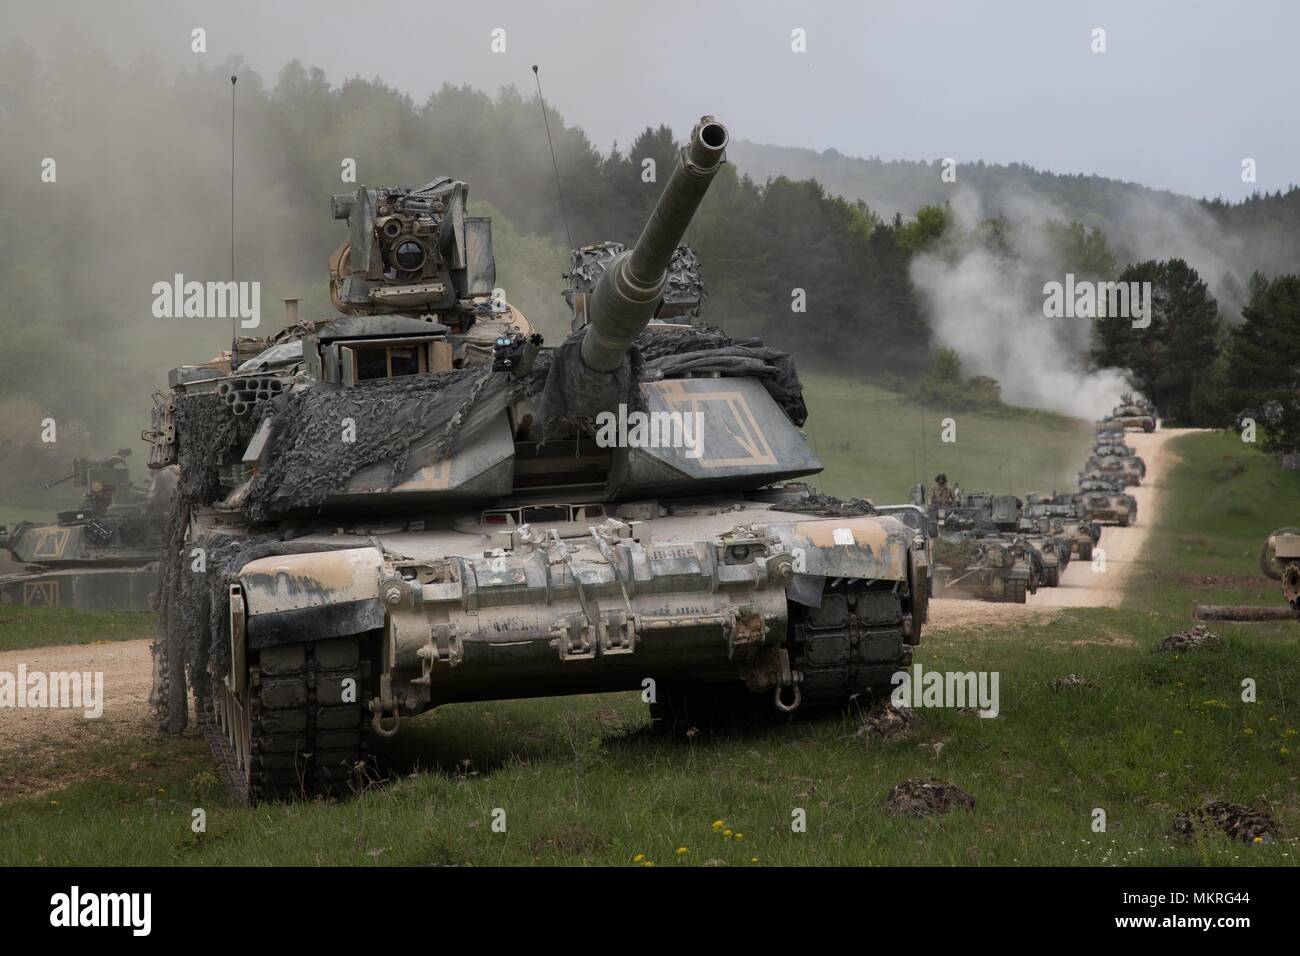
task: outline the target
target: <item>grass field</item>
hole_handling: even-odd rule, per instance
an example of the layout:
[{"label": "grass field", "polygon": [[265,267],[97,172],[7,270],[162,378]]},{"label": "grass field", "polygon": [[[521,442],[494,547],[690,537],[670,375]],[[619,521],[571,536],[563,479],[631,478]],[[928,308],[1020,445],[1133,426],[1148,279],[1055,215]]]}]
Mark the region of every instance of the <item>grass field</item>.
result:
[{"label": "grass field", "polygon": [[[896,394],[843,377],[804,375],[805,398],[810,414],[804,431],[828,470],[818,479],[810,479],[830,495],[868,497],[879,503],[906,502],[909,488],[919,480],[929,485],[937,473],[944,472],[965,490],[1018,494],[1073,489],[1094,437],[1092,424],[1065,416],[1026,409],[1008,409],[1005,413],[947,412],[940,409],[921,409]],[[943,442],[943,420],[951,416],[955,425],[955,442]]]},{"label": "grass field", "polygon": [[[245,808],[234,805],[217,784],[202,741],[156,737],[115,743],[75,757],[63,790],[0,805],[0,864],[575,864],[654,865],[907,864],[1296,864],[1299,829],[1300,627],[1292,623],[1214,626],[1227,639],[1224,647],[1171,656],[1153,650],[1158,640],[1187,626],[1193,600],[1280,602],[1279,590],[1252,580],[1254,552],[1268,529],[1299,522],[1297,475],[1281,475],[1264,456],[1222,436],[1205,434],[1179,440],[1182,461],[1169,480],[1166,518],[1153,534],[1138,584],[1120,609],[1069,610],[1050,622],[932,633],[918,659],[931,670],[996,670],[1001,676],[1001,715],[992,720],[949,710],[926,710],[916,735],[889,743],[860,736],[857,714],[779,725],[763,732],[668,741],[649,732],[644,706],[634,694],[452,706],[407,724],[387,756],[412,774],[344,803]],[[1250,847],[1213,836],[1191,845],[1169,832],[1176,812],[1217,798],[1266,808],[1278,819],[1283,840]],[[940,777],[973,794],[976,809],[933,819],[894,819],[884,809],[888,789],[908,777]],[[1053,679],[1074,672],[1088,679],[1084,686],[1051,690]],[[1250,676],[1258,685],[1258,702],[1242,703],[1241,681]],[[190,831],[195,807],[207,812],[207,833]],[[1095,809],[1106,811],[1107,832],[1092,832]],[[791,832],[794,811],[806,812],[807,831]],[[504,811],[505,832],[492,828],[495,812]]]},{"label": "grass field", "polygon": [[82,611],[60,608],[29,608],[0,605],[0,651],[16,650],[35,647],[152,638],[155,632],[155,616],[150,613],[95,611]]}]

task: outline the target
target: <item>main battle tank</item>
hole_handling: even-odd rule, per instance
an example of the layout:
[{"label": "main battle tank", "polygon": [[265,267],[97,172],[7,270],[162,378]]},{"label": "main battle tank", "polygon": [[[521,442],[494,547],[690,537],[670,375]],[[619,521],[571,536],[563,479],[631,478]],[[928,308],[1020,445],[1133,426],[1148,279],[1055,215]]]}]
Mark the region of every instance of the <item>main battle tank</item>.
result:
[{"label": "main battle tank", "polygon": [[154,702],[168,730],[187,722],[187,677],[206,732],[240,792],[254,799],[345,793],[365,761],[368,735],[393,736],[412,716],[452,702],[640,690],[663,727],[701,727],[760,707],[770,713],[839,707],[857,696],[887,693],[893,673],[909,664],[926,616],[925,538],[863,500],[839,501],[782,483],[823,469],[799,431],[805,413],[793,364],[785,353],[688,323],[663,322],[691,312],[691,281],[669,283],[670,265],[694,265],[679,241],[724,158],[727,130],[707,116],[695,128],[638,240],[631,248],[583,247],[566,296],[574,312],[574,334],[551,348],[496,289],[489,220],[467,215],[465,184],[441,178],[418,190],[365,188],[333,198],[334,216],[349,221],[349,239],[330,260],[335,319],[294,325],[268,342],[265,356],[177,371],[155,411],[153,463],[180,463],[180,493],[169,524]]},{"label": "main battle tank", "polygon": [[151,611],[157,586],[161,535],[175,483],[174,471],[166,469],[157,472],[145,488],[132,485],[126,461],[130,449],[104,459],[76,459],[71,473],[45,484],[46,489],[74,480],[84,491],[79,508],[57,513],[54,524],[23,522],[0,534],[0,541],[15,561],[28,566],[25,571],[0,577],[0,603],[30,606],[57,606],[91,610]]}]

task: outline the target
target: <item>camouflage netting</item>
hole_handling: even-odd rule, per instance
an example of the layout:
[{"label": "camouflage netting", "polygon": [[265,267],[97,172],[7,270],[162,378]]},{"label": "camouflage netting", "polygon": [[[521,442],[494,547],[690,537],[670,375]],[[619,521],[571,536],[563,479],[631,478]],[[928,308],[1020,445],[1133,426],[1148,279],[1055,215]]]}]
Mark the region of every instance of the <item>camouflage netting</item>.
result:
[{"label": "camouflage netting", "polygon": [[688,329],[643,332],[635,342],[647,369],[669,377],[695,373],[716,373],[726,376],[745,376],[757,378],[796,426],[802,426],[807,419],[807,410],[802,397],[802,389],[792,356],[778,349],[764,346],[758,338],[733,339],[718,329],[706,326],[695,326]]},{"label": "camouflage netting", "polygon": [[871,501],[862,498],[844,499],[818,493],[813,493],[793,503],[775,505],[774,508],[783,512],[809,514],[826,517],[856,517],[879,514]]},{"label": "camouflage netting", "polygon": [[[378,381],[347,388],[322,383],[284,394],[247,416],[236,417],[222,399],[212,393],[176,396],[177,457],[182,475],[163,534],[159,597],[160,634],[154,645],[155,679],[151,700],[162,727],[173,733],[185,729],[188,713],[187,681],[199,697],[209,694],[211,676],[222,677],[229,671],[228,589],[247,562],[273,555],[325,550],[330,546],[297,544],[273,533],[188,537],[192,512],[224,496],[217,466],[241,453],[266,417],[273,421],[264,467],[257,475],[244,502],[244,513],[254,521],[265,519],[281,507],[305,508],[317,504],[365,466],[390,462],[389,486],[403,481],[407,455],[416,440],[431,441],[438,457],[445,456],[457,439],[466,440],[503,408],[508,397],[507,379],[484,373],[447,373],[409,380]],[[342,422],[352,418],[356,441],[341,441]],[[201,571],[194,565],[201,553]]]},{"label": "camouflage netting", "polygon": [[934,561],[936,565],[959,570],[977,566],[983,563],[984,557],[983,550],[975,541],[939,537],[934,539],[933,544]]},{"label": "camouflage netting", "polygon": [[764,347],[759,339],[734,340],[718,329],[697,325],[689,328],[641,332],[628,352],[628,361],[613,374],[593,373],[581,359],[580,348],[585,329],[574,334],[556,348],[544,351],[523,387],[527,395],[540,392],[544,436],[549,437],[570,426],[590,424],[601,411],[615,411],[620,403],[632,410],[640,409],[644,404],[637,382],[705,373],[733,377],[753,377],[760,381],[796,426],[802,426],[808,416],[793,359],[780,349]]},{"label": "camouflage netting", "polygon": [[585,329],[568,338],[557,348],[542,352],[536,365],[521,387],[529,393],[541,391],[542,435],[548,439],[576,427],[589,427],[601,411],[616,411],[621,403],[631,411],[639,409],[644,405],[639,384],[643,375],[643,360],[638,346],[634,345],[620,368],[612,373],[597,373],[588,368],[580,354]]},{"label": "camouflage netting", "polygon": [[[509,399],[509,378],[483,370],[471,373],[455,371],[405,378],[368,381],[352,386],[321,383],[283,393],[262,413],[272,419],[272,430],[264,462],[250,488],[244,513],[259,522],[288,509],[312,508],[345,485],[354,474],[374,464],[388,465],[387,485],[392,488],[406,478],[407,459],[414,445],[430,443],[438,460],[446,457],[454,443],[469,441],[503,409]],[[350,422],[351,441],[342,440],[344,424]]]}]

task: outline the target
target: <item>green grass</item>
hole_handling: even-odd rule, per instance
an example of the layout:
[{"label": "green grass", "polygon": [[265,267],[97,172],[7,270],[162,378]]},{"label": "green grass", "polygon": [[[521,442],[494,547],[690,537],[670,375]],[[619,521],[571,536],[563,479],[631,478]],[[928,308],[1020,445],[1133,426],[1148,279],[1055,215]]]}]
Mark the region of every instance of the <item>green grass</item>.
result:
[{"label": "green grass", "polygon": [[[1190,604],[1205,592],[1217,599],[1280,602],[1276,584],[1258,588],[1249,580],[1259,539],[1276,525],[1297,523],[1294,476],[1280,475],[1265,457],[1213,434],[1179,440],[1183,461],[1169,478],[1166,517],[1153,533],[1141,578],[1123,608],[1069,610],[1050,621],[927,634],[919,660],[932,670],[998,670],[1002,715],[989,721],[955,711],[923,710],[923,727],[910,739],[884,743],[858,736],[853,714],[776,726],[764,732],[668,741],[647,732],[644,704],[631,694],[451,706],[406,724],[385,755],[412,773],[345,803],[242,808],[218,787],[202,741],[151,737],[60,753],[69,784],[54,792],[0,803],[0,864],[634,864],[639,853],[659,866],[721,862],[730,865],[817,864],[1296,864],[1300,823],[1300,639],[1293,623],[1215,626],[1226,645],[1173,656],[1153,649],[1162,638],[1189,625]],[[1190,845],[1169,832],[1176,811],[1217,799],[1267,807],[1280,824],[1283,841],[1247,847],[1211,837]],[[977,799],[974,812],[923,820],[891,818],[884,806],[889,787],[908,777],[938,777],[957,783]],[[1050,681],[1073,671],[1090,680],[1089,686],[1052,691]],[[207,811],[207,833],[191,833],[192,808]],[[1239,575],[1206,589],[1185,576]],[[1240,700],[1245,676],[1259,687],[1256,704]],[[807,811],[807,833],[791,832],[793,810]],[[1107,811],[1107,833],[1090,829],[1095,807]],[[492,830],[495,809],[505,810],[506,832]]]},{"label": "green grass", "polygon": [[[843,377],[815,375],[803,377],[809,418],[804,431],[828,470],[813,482],[832,495],[868,497],[879,503],[906,502],[909,488],[919,480],[929,486],[938,472],[946,472],[950,483],[958,483],[966,490],[1018,494],[1073,489],[1094,437],[1092,424],[1053,413],[1014,408],[1004,412],[952,412],[920,408],[897,394]],[[943,443],[943,419],[951,417],[955,424],[955,442]]]},{"label": "green grass", "polygon": [[[1300,526],[1300,472],[1281,470],[1274,459],[1241,442],[1237,435],[1219,432],[1188,435],[1174,441],[1172,449],[1183,461],[1174,474],[1174,493],[1167,497],[1159,531],[1145,557],[1142,587],[1131,590],[1131,603],[1172,611],[1190,611],[1191,603],[1281,605],[1280,585],[1259,573],[1258,557],[1261,546],[1271,531],[1284,526]],[[1250,633],[1275,633],[1267,628],[1252,624],[1244,629]]]},{"label": "green grass", "polygon": [[154,637],[156,617],[150,613],[107,611],[84,611],[61,608],[0,606],[0,651],[16,650],[35,647],[140,639]]}]

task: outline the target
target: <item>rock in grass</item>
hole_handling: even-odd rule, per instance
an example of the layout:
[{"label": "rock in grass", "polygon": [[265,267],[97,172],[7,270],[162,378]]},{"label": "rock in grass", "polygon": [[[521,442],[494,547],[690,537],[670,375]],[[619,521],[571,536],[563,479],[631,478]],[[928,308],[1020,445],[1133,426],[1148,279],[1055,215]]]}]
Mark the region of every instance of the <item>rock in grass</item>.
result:
[{"label": "rock in grass", "polygon": [[913,734],[923,723],[923,719],[910,708],[894,706],[887,702],[874,708],[863,720],[861,725],[853,736],[887,740],[903,739]]},{"label": "rock in grass", "polygon": [[919,817],[940,816],[956,810],[974,811],[975,801],[973,797],[952,783],[936,779],[908,779],[891,788],[886,802],[889,813],[896,815],[910,815]]},{"label": "rock in grass", "polygon": [[1096,686],[1093,682],[1076,673],[1071,673],[1053,680],[1050,685],[1051,689],[1058,692],[1065,688],[1070,688],[1086,686]]},{"label": "rock in grass", "polygon": [[1223,639],[1218,635],[1211,632],[1202,624],[1197,624],[1179,634],[1171,635],[1158,645],[1158,650],[1170,652],[1181,652],[1200,647],[1215,647],[1223,645]]},{"label": "rock in grass", "polygon": [[1243,805],[1219,801],[1214,801],[1199,807],[1181,811],[1175,817],[1174,832],[1191,840],[1216,828],[1233,840],[1249,844],[1274,842],[1278,835],[1278,826],[1267,811],[1254,809]]}]

